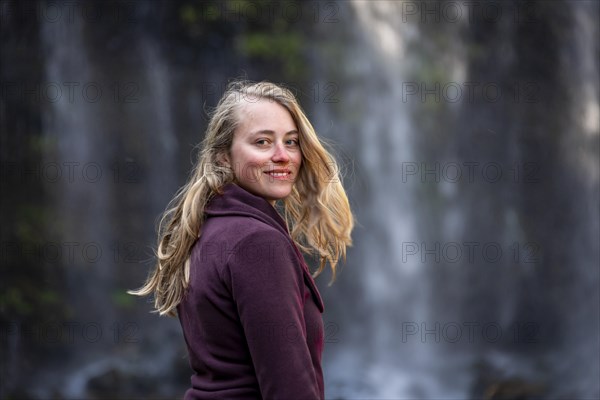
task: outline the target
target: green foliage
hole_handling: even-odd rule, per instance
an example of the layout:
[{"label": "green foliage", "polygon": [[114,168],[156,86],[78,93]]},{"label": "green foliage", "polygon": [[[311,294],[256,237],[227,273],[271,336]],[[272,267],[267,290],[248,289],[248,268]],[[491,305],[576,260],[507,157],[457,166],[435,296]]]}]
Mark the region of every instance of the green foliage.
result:
[{"label": "green foliage", "polygon": [[[298,8],[300,3],[286,1],[282,2],[234,0],[220,2],[214,1],[188,2],[182,5],[178,11],[180,21],[189,38],[195,39],[200,46],[214,41],[225,44],[219,51],[232,51],[251,62],[259,62],[265,74],[275,80],[299,81],[306,77],[307,73],[303,56],[306,50],[305,44],[309,41],[304,28],[308,22],[297,18],[291,18],[281,11],[292,3]],[[297,14],[308,17],[309,13]]]},{"label": "green foliage", "polygon": [[125,289],[120,289],[113,292],[111,297],[114,305],[121,308],[125,309],[129,309],[135,307],[135,301],[134,297],[128,294]]},{"label": "green foliage", "polygon": [[52,137],[48,135],[33,135],[28,138],[28,144],[33,154],[38,156],[44,154],[50,153],[56,149],[57,145],[57,137],[55,136]]},{"label": "green foliage", "polygon": [[36,319],[38,314],[41,315],[50,309],[54,309],[61,305],[62,299],[60,293],[48,287],[40,286],[35,285],[33,282],[20,280],[15,287],[7,288],[4,292],[0,293],[0,311],[6,315],[17,315],[21,318],[25,318],[32,317]]},{"label": "green foliage", "polygon": [[[24,179],[16,173],[7,177],[7,184],[16,186],[20,189],[6,193],[5,201],[12,207],[2,208],[1,213],[3,224],[2,234],[3,238],[2,261],[0,272],[4,289],[0,293],[0,311],[5,319],[12,321],[38,321],[49,315],[59,317],[65,314],[68,307],[63,296],[63,281],[60,269],[44,257],[44,245],[48,243],[48,227],[56,227],[58,222],[52,220],[52,206],[47,202],[42,180]],[[17,171],[35,169],[43,154],[47,154],[54,146],[53,142],[33,129],[27,129],[28,135],[21,137],[20,145],[26,149],[14,162],[17,166]]]},{"label": "green foliage", "polygon": [[5,314],[30,315],[34,309],[32,302],[27,299],[25,293],[21,288],[13,287],[9,287],[2,293],[0,293],[0,311]]},{"label": "green foliage", "polygon": [[237,44],[238,51],[246,56],[259,58],[270,63],[278,63],[282,64],[285,75],[292,79],[298,78],[302,76],[305,70],[302,65],[301,53],[303,44],[302,38],[299,34],[291,32],[283,34],[275,35],[265,32],[254,32],[243,36],[238,39]]},{"label": "green foliage", "polygon": [[23,244],[39,245],[43,243],[41,231],[48,221],[47,213],[44,207],[30,204],[23,204],[16,210],[17,218],[14,227],[17,239]]},{"label": "green foliage", "polygon": [[209,2],[204,2],[199,5],[187,4],[183,5],[179,11],[179,16],[184,25],[190,26],[203,24],[204,23],[209,23],[218,22],[222,17],[218,7],[216,5]]}]

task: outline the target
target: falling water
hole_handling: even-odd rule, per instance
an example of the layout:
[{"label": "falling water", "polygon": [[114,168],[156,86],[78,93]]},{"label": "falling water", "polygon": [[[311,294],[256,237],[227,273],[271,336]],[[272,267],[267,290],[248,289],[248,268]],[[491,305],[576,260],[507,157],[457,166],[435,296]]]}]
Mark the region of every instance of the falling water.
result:
[{"label": "falling water", "polygon": [[[72,398],[90,397],[90,381],[107,377],[133,382],[140,376],[169,376],[175,365],[186,364],[180,353],[183,346],[179,327],[175,320],[157,319],[145,309],[137,316],[119,311],[115,304],[131,287],[123,286],[124,277],[133,276],[140,282],[147,270],[140,262],[147,264],[152,255],[147,245],[153,243],[154,220],[164,208],[179,182],[175,179],[177,142],[172,121],[171,75],[159,44],[145,31],[136,32],[139,52],[136,56],[141,66],[134,75],[125,69],[115,76],[118,80],[107,81],[103,68],[109,68],[110,60],[93,46],[80,13],[74,13],[74,17],[67,22],[42,20],[41,35],[46,58],[46,82],[61,85],[68,83],[78,89],[89,87],[89,92],[76,90],[74,99],[64,95],[57,101],[49,103],[45,111],[44,134],[55,146],[48,150],[47,161],[76,167],[74,180],[47,188],[55,202],[55,234],[60,235],[62,242],[90,243],[102,253],[95,262],[74,258],[74,262],[65,265],[71,316],[79,326],[87,323],[99,327],[102,337],[96,342],[79,341],[69,346],[70,358],[59,368],[47,368],[35,389],[42,398],[49,398],[53,392]],[[173,392],[173,381],[143,389],[155,395]],[[155,11],[148,2],[135,9],[142,14],[151,14]],[[88,166],[87,175],[81,175],[83,166]],[[129,391],[134,384],[122,384]],[[129,355],[124,359],[122,351]]]},{"label": "falling water", "polygon": [[[321,81],[333,80],[340,87],[340,104],[315,106],[318,129],[355,154],[347,185],[359,222],[347,265],[334,289],[324,289],[326,300],[325,322],[331,324],[334,340],[327,345],[325,359],[328,398],[466,398],[482,395],[490,383],[508,381],[535,396],[536,390],[546,390],[546,397],[598,395],[598,268],[592,264],[599,257],[593,244],[598,238],[598,185],[598,165],[597,153],[598,119],[598,66],[592,55],[598,53],[592,3],[578,2],[563,6],[575,16],[576,51],[565,45],[564,51],[581,71],[570,76],[570,84],[583,94],[567,111],[582,124],[572,136],[563,135],[569,147],[581,147],[580,152],[564,152],[551,162],[577,165],[573,173],[588,181],[572,189],[581,192],[581,198],[566,204],[586,209],[592,222],[574,221],[571,245],[564,252],[570,260],[572,280],[565,290],[567,305],[555,316],[565,326],[553,327],[553,316],[527,311],[552,302],[542,285],[553,272],[547,263],[513,265],[508,262],[474,266],[405,258],[404,243],[451,243],[497,241],[509,252],[511,243],[529,243],[518,205],[506,196],[500,201],[493,190],[514,191],[515,187],[472,184],[468,186],[445,182],[434,183],[404,179],[406,163],[428,161],[458,163],[496,161],[491,150],[481,155],[469,151],[473,139],[461,134],[461,115],[466,115],[465,123],[475,126],[477,109],[468,103],[437,105],[408,103],[402,83],[420,77],[432,88],[435,82],[423,72],[443,64],[446,82],[464,82],[474,78],[469,68],[470,44],[464,41],[464,32],[473,29],[465,18],[454,24],[422,24],[404,20],[407,2],[356,2],[340,7],[340,18],[356,28],[329,36],[339,47],[329,43],[323,49],[321,64],[316,67]],[[506,165],[529,156],[518,135],[527,121],[512,127],[504,123],[527,111],[528,104],[519,104],[520,109],[478,115],[488,127],[501,126],[507,151],[499,160]],[[515,61],[509,33],[496,46],[503,49],[504,64],[490,67],[482,77],[498,83],[501,69]],[[493,220],[484,209],[496,203],[503,218],[502,224],[491,228],[473,215]],[[484,331],[474,329],[472,343],[465,326],[490,326],[503,332],[502,340],[489,339]],[[429,153],[423,152],[423,138],[428,125],[437,124],[438,149],[428,142]],[[435,326],[462,328],[462,340],[454,344]],[[407,336],[407,328],[430,329],[429,335]],[[519,25],[505,18],[502,29],[517,30]],[[553,241],[535,237],[545,248],[557,246]],[[586,287],[587,300],[569,289]],[[325,66],[334,58],[339,67],[332,73]],[[534,281],[535,294],[520,292]],[[538,163],[546,174],[551,169],[543,159]],[[445,41],[437,53],[432,39]],[[531,185],[525,189],[542,192],[544,187]],[[551,329],[563,335],[557,344]],[[551,89],[553,83],[540,82]],[[339,296],[327,297],[334,290]],[[434,53],[432,61],[425,55]]]},{"label": "falling water", "polygon": [[[68,23],[58,23],[42,18],[41,36],[43,49],[46,53],[46,87],[57,85],[63,92],[57,99],[48,103],[44,118],[44,133],[48,141],[54,145],[47,154],[45,162],[51,164],[56,163],[62,171],[60,183],[47,183],[48,191],[56,203],[53,226],[50,230],[55,240],[73,247],[73,253],[64,252],[62,260],[66,269],[67,289],[66,297],[71,315],[78,316],[77,324],[92,324],[102,330],[106,330],[116,318],[113,307],[97,307],[98,304],[111,304],[110,293],[115,272],[107,252],[110,248],[111,210],[112,187],[107,179],[110,175],[108,153],[110,140],[102,122],[102,87],[94,80],[92,67],[88,55],[88,49],[83,40],[83,25],[80,19],[76,18]],[[52,383],[35,388],[56,391],[65,383],[60,380],[83,363],[95,363],[101,352],[92,346],[92,351],[80,352],[72,351],[69,361],[58,368],[46,368],[38,379]],[[75,88],[72,93],[65,92],[65,87]],[[62,323],[60,316],[49,316],[51,320],[56,318]],[[49,393],[39,393],[43,397],[49,397]]]},{"label": "falling water", "polygon": [[[351,398],[355,396],[390,398],[418,396],[435,397],[443,393],[449,397],[465,392],[459,381],[455,386],[437,387],[434,374],[427,373],[426,368],[436,363],[436,351],[422,343],[409,346],[400,341],[402,322],[427,319],[427,300],[430,295],[424,270],[417,262],[403,260],[401,244],[418,241],[414,209],[419,205],[413,184],[403,181],[400,173],[406,162],[418,159],[413,143],[414,130],[408,105],[404,102],[402,85],[415,61],[407,57],[407,48],[418,39],[418,32],[413,25],[399,22],[401,2],[353,2],[350,10],[342,6],[341,20],[347,21],[356,16],[356,31],[345,35],[344,59],[338,72],[344,79],[336,82],[340,85],[340,101],[347,110],[360,110],[358,119],[347,114],[330,116],[338,124],[328,130],[326,124],[321,130],[334,137],[335,141],[352,148],[355,158],[348,185],[351,198],[360,199],[357,214],[359,226],[355,233],[355,247],[350,251],[349,264],[344,272],[360,274],[359,284],[360,296],[352,295],[349,307],[361,310],[361,323],[344,319],[344,310],[329,311],[324,318],[340,324],[340,341],[329,345],[326,361],[327,397]],[[327,118],[318,117],[323,125],[328,123]],[[317,109],[315,115],[323,113]]]}]

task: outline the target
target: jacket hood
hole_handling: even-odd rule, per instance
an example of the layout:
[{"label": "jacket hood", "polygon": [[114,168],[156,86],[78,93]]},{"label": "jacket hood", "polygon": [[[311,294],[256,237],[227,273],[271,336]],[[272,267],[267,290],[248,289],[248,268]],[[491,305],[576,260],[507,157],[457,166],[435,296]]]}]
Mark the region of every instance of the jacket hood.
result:
[{"label": "jacket hood", "polygon": [[322,299],[302,254],[292,239],[287,228],[287,225],[275,208],[265,199],[251,193],[234,183],[229,183],[223,186],[223,194],[215,194],[206,207],[205,212],[206,218],[212,218],[226,216],[243,216],[253,218],[265,223],[273,227],[281,232],[287,237],[295,251],[302,266],[306,283],[312,291],[317,306],[321,312],[325,311]]}]

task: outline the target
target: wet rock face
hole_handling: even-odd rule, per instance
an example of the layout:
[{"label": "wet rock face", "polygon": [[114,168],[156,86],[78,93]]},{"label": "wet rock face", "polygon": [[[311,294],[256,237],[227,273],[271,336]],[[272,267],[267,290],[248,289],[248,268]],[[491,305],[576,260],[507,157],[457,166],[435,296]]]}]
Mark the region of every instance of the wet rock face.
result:
[{"label": "wet rock face", "polygon": [[154,384],[148,377],[130,373],[114,368],[90,379],[87,385],[87,397],[91,399],[107,399],[112,397],[123,398],[138,396],[152,396],[156,394],[156,388]]},{"label": "wet rock face", "polygon": [[148,398],[172,398],[174,391],[182,395],[189,384],[189,367],[186,360],[177,358],[166,372],[157,375],[155,369],[149,368],[152,372],[146,371],[142,368],[114,365],[100,371],[96,374],[87,378],[85,385],[85,399],[115,399]]},{"label": "wet rock face", "polygon": [[488,387],[484,393],[484,399],[489,400],[540,400],[544,398],[544,389],[541,385],[516,378],[511,380],[501,381],[493,384]]},{"label": "wet rock face", "polygon": [[548,397],[548,386],[528,377],[521,377],[501,369],[495,368],[484,362],[482,362],[477,365],[475,372],[476,378],[473,384],[470,397],[475,399],[494,400],[541,400]]}]

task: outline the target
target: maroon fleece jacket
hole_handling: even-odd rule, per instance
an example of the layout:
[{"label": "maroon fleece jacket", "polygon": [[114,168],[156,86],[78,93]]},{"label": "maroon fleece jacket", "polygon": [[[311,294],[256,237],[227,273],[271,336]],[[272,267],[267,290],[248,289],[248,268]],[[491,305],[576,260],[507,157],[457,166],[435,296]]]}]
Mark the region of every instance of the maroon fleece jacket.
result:
[{"label": "maroon fleece jacket", "polygon": [[247,191],[234,183],[224,186],[224,194],[213,197],[205,210],[207,218],[201,229],[201,234],[191,251],[190,280],[186,295],[178,307],[178,313],[189,353],[189,360],[194,373],[191,378],[192,387],[185,393],[185,400],[198,399],[263,399],[312,400],[325,398],[321,361],[324,339],[322,316],[323,303],[303,257],[291,238],[284,221],[274,207],[266,200]]}]

